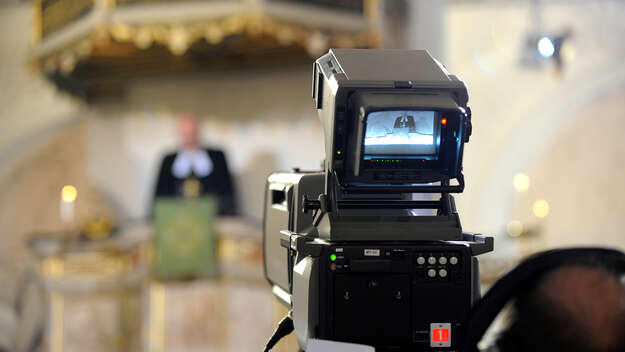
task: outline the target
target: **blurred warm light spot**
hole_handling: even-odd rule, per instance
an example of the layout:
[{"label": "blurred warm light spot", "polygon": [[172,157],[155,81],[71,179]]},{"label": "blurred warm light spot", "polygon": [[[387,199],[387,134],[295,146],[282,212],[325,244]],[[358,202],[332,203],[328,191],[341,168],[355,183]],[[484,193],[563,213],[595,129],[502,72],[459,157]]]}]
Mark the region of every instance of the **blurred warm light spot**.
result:
[{"label": "blurred warm light spot", "polygon": [[205,33],[204,37],[207,41],[210,44],[215,45],[219,43],[223,40],[224,34],[222,30],[219,26],[214,25],[209,27],[205,30]]},{"label": "blurred warm light spot", "polygon": [[549,207],[549,203],[545,200],[538,200],[534,202],[533,207],[533,212],[535,216],[539,218],[543,218],[547,216],[548,215],[550,210]]},{"label": "blurred warm light spot", "polygon": [[62,190],[61,195],[64,202],[70,203],[74,202],[77,197],[77,188],[71,185],[67,185],[62,188]]},{"label": "blurred warm light spot", "polygon": [[133,29],[129,26],[124,24],[118,23],[109,28],[112,35],[116,40],[121,41],[128,41],[132,39],[133,33]]},{"label": "blurred warm light spot", "polygon": [[323,54],[327,50],[328,46],[328,37],[319,31],[316,31],[310,35],[307,43],[306,48],[309,54],[313,56],[319,56]]},{"label": "blurred warm light spot", "polygon": [[142,28],[138,30],[133,38],[135,44],[139,49],[143,49],[144,50],[148,48],[152,45],[153,41],[153,39],[152,35],[148,29],[146,28]]},{"label": "blurred warm light spot", "polygon": [[515,175],[513,180],[513,184],[514,186],[517,191],[522,192],[528,190],[530,185],[530,179],[528,175],[523,173],[518,173],[520,174]]},{"label": "blurred warm light spot", "polygon": [[509,236],[514,237],[519,237],[523,232],[523,225],[520,221],[516,220],[511,220],[507,225],[507,232]]},{"label": "blurred warm light spot", "polygon": [[191,43],[188,32],[181,26],[177,26],[172,28],[169,35],[169,48],[173,54],[178,56],[182,55],[186,52],[189,47]]}]

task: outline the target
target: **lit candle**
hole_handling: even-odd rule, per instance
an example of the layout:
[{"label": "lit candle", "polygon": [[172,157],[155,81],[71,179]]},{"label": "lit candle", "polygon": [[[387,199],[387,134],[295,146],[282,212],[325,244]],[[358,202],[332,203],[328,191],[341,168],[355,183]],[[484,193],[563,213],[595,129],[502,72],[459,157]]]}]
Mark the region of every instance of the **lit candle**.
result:
[{"label": "lit candle", "polygon": [[74,204],[77,197],[77,188],[71,185],[67,185],[62,188],[61,194],[60,213],[60,217],[63,223],[71,223],[74,218]]}]

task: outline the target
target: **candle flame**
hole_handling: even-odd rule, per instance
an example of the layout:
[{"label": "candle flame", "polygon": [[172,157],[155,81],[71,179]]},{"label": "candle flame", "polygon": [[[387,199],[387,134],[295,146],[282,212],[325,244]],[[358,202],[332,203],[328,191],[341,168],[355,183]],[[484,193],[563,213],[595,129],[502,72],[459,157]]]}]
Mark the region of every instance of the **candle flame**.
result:
[{"label": "candle flame", "polygon": [[64,202],[68,203],[72,203],[76,200],[77,196],[77,188],[71,185],[67,185],[62,188],[61,197]]}]

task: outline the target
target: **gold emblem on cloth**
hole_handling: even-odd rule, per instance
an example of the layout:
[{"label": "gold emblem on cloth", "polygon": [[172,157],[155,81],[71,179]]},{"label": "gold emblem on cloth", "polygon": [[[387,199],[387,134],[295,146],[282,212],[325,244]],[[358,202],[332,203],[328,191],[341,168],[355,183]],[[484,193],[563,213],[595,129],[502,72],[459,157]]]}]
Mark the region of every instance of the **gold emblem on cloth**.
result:
[{"label": "gold emblem on cloth", "polygon": [[190,178],[186,180],[185,180],[183,184],[183,195],[184,197],[195,198],[199,196],[202,190],[202,188],[201,184],[199,180],[195,178]]}]

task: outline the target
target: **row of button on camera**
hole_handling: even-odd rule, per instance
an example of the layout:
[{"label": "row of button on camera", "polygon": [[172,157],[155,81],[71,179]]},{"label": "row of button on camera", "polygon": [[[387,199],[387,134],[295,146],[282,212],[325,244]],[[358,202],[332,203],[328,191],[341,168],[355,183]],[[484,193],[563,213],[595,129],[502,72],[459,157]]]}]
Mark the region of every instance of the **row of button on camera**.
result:
[{"label": "row of button on camera", "polygon": [[[441,265],[445,265],[449,262],[452,266],[458,264],[458,258],[454,256],[448,259],[447,257],[442,256],[438,258],[438,259],[432,256],[431,256],[427,259],[427,263],[431,265],[439,264]],[[417,259],[417,264],[420,265],[424,265],[426,262],[426,258],[420,255]]]}]

